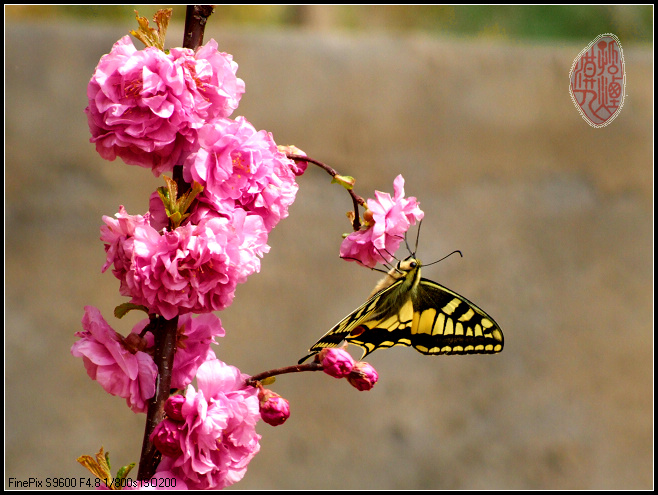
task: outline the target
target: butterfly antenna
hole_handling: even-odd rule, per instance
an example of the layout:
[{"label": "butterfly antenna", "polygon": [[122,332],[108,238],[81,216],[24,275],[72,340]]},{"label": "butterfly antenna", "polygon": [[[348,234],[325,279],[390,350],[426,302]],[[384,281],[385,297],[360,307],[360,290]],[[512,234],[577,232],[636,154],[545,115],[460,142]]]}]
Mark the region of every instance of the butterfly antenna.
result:
[{"label": "butterfly antenna", "polygon": [[357,262],[359,265],[372,270],[377,271],[384,273],[389,273],[385,270],[384,270],[374,267],[369,267],[365,265],[359,260],[355,258],[349,257],[339,257],[342,259],[347,260],[351,260]]},{"label": "butterfly antenna", "polygon": [[409,254],[413,256],[414,254],[410,248],[409,243],[408,245],[407,234],[408,231],[406,231],[404,237],[404,241],[407,249],[409,253]]},{"label": "butterfly antenna", "polygon": [[[380,263],[390,270],[389,266],[392,267],[386,260],[386,258],[384,257],[379,249],[375,247],[375,249],[383,261]],[[397,260],[398,259],[384,248],[384,250],[388,255]],[[382,271],[384,270],[380,270],[378,271]]]},{"label": "butterfly antenna", "polygon": [[419,239],[420,230],[422,225],[422,218],[419,222],[417,231],[417,235],[415,247],[413,254],[415,257],[417,250]]},{"label": "butterfly antenna", "polygon": [[459,257],[463,257],[463,256],[460,250],[455,250],[442,258],[434,262],[423,265],[423,266],[427,266],[432,265],[444,260],[454,254],[458,253],[461,256]]}]

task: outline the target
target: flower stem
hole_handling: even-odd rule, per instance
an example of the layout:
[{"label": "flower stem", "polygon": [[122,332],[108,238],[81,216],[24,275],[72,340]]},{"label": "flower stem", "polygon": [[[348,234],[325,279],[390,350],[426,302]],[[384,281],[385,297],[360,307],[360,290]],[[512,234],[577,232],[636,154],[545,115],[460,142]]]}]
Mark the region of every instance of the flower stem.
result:
[{"label": "flower stem", "polygon": [[[290,159],[297,161],[305,161],[316,165],[323,169],[333,178],[339,175],[337,171],[331,167],[317,160],[301,155],[287,154],[286,156]],[[360,223],[358,207],[360,205],[366,209],[366,203],[364,199],[354,193],[352,189],[348,189],[348,190],[353,202],[355,213],[353,221],[353,230],[358,231],[361,225]]]},{"label": "flower stem", "polygon": [[317,362],[313,362],[306,364],[289,366],[271,370],[263,372],[253,376],[246,381],[247,385],[257,386],[257,383],[269,377],[283,374],[310,371],[319,371],[323,369],[322,363]]}]

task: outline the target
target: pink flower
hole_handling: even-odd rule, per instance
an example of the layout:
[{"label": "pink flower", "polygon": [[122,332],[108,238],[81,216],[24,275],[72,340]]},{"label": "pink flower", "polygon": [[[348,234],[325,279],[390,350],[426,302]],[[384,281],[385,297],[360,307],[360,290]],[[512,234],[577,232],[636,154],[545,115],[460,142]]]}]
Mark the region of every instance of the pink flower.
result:
[{"label": "pink flower", "polygon": [[153,46],[137,51],[129,36],[125,36],[115,43],[110,53],[102,57],[88,85],[88,106],[85,110],[92,135],[91,139],[100,155],[107,160],[113,160],[118,156],[128,164],[151,168],[155,176],[173,168],[196,144],[198,130],[207,119],[229,116],[236,107],[244,89],[244,83],[234,76],[237,68],[230,55],[217,52],[217,44],[212,40],[194,54],[190,49],[172,49],[168,55]]},{"label": "pink flower", "polygon": [[239,65],[233,61],[232,55],[218,51],[218,44],[214,39],[210,39],[206,44],[198,49],[195,54],[191,49],[181,48],[171,48],[170,54],[176,64],[182,67],[187,87],[194,99],[194,112],[204,121],[209,121],[217,118],[230,116],[237,107],[242,95],[245,91],[245,84],[243,80],[235,76]]},{"label": "pink flower", "polygon": [[243,117],[239,117],[235,120],[227,119],[217,119],[205,125],[199,132],[199,149],[188,156],[184,164],[184,179],[189,182],[195,181],[203,185],[204,189],[200,196],[206,199],[205,203],[213,205],[217,212],[230,215],[236,208],[242,208],[250,213],[261,216],[268,232],[283,218],[288,215],[288,207],[293,203],[298,188],[292,169],[299,170],[298,166],[278,149],[270,133],[258,131]]},{"label": "pink flower", "polygon": [[260,411],[261,417],[264,422],[273,426],[277,426],[282,424],[289,418],[290,414],[289,402],[285,399],[270,390],[264,389],[260,389],[258,394],[260,405]]},{"label": "pink flower", "polygon": [[167,417],[175,421],[184,421],[184,418],[182,414],[182,408],[185,403],[185,396],[176,394],[169,397],[165,403],[164,409]]},{"label": "pink flower", "polygon": [[181,455],[182,451],[180,439],[181,435],[180,427],[178,422],[167,419],[163,419],[156,427],[149,437],[151,441],[157,449],[159,451],[164,455],[172,457],[176,457]]},{"label": "pink flower", "polygon": [[369,363],[360,361],[354,364],[355,366],[347,377],[349,383],[360,391],[367,391],[373,388],[378,380],[378,373]]},{"label": "pink flower", "polygon": [[84,331],[74,334],[81,339],[74,343],[71,350],[73,356],[82,358],[89,377],[96,381],[109,393],[126,399],[128,405],[135,412],[147,412],[147,402],[155,393],[155,382],[157,374],[157,368],[150,355],[140,351],[130,352],[124,344],[122,337],[113,330],[104,319],[97,308],[90,306],[86,306],[82,324]]},{"label": "pink flower", "polygon": [[189,385],[181,411],[185,421],[176,422],[180,433],[179,440],[182,454],[175,456],[164,456],[156,471],[168,471],[185,480],[190,489],[216,489],[228,486],[242,479],[252,458],[260,450],[259,437],[254,428],[260,417],[257,389],[244,383],[250,377],[243,374],[236,368],[217,360],[205,362],[199,369],[197,375],[198,391]]},{"label": "pink flower", "polygon": [[354,360],[348,352],[342,349],[332,348],[324,348],[319,353],[318,358],[323,367],[323,371],[330,376],[337,378],[344,378],[351,372],[355,364]]},{"label": "pink flower", "polygon": [[410,226],[423,218],[424,214],[420,209],[415,197],[404,198],[404,178],[399,174],[394,181],[394,197],[391,198],[390,194],[375,191],[376,200],[367,199],[368,210],[364,214],[367,223],[362,229],[347,236],[341,245],[340,254],[341,258],[356,260],[368,267],[372,268],[382,261],[388,262],[393,259],[392,255],[398,248]]},{"label": "pink flower", "polygon": [[[176,349],[172,371],[171,388],[182,389],[191,383],[200,365],[206,361],[216,359],[216,356],[210,344],[217,344],[216,337],[225,337],[225,331],[219,318],[211,312],[194,317],[191,313],[180,315],[178,322]],[[149,323],[148,317],[135,325],[132,330],[132,334],[140,334]],[[147,340],[149,347],[153,347],[154,339],[152,333],[147,333]]]},{"label": "pink flower", "polygon": [[132,303],[144,305],[152,312],[170,319],[177,315],[191,312],[202,313],[223,309],[231,304],[237,284],[245,282],[249,275],[260,270],[260,257],[270,249],[267,245],[267,232],[260,217],[256,215],[249,215],[243,210],[236,210],[231,218],[210,215],[199,225],[186,224],[172,231],[165,231],[162,235],[149,224],[149,215],[131,217],[121,208],[116,220],[104,216],[107,226],[101,229],[101,240],[107,243],[106,249],[108,256],[104,269],[114,263],[113,273],[121,282],[120,293],[131,298]]},{"label": "pink flower", "polygon": [[127,273],[131,270],[134,239],[135,231],[139,228],[148,228],[150,221],[150,215],[128,215],[125,208],[121,205],[115,219],[106,215],[102,217],[106,225],[100,227],[101,235],[100,239],[105,243],[106,261],[102,268],[103,273],[112,265],[114,265],[112,272],[121,282],[120,293],[125,294],[129,290],[125,284]]},{"label": "pink flower", "polygon": [[210,343],[217,343],[214,337],[224,337],[225,331],[219,318],[212,313],[201,314],[195,317],[188,313],[179,317],[179,335],[177,341],[177,348],[173,366],[171,388],[184,389],[194,378],[200,365],[207,361],[217,359]]}]

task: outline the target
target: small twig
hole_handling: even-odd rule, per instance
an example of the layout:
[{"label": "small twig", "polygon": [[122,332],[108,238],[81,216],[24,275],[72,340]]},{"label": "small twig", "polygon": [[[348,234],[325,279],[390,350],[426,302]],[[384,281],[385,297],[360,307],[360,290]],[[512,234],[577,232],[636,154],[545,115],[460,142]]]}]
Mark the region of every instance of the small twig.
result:
[{"label": "small twig", "polygon": [[247,385],[258,386],[255,384],[269,377],[283,374],[310,371],[319,371],[323,369],[322,364],[316,361],[307,364],[288,366],[263,372],[253,376],[246,381]]},{"label": "small twig", "polygon": [[[355,213],[353,221],[353,230],[356,231],[360,230],[361,225],[360,223],[358,207],[359,205],[367,209],[366,201],[355,193],[352,189],[348,189],[348,190],[353,202]],[[305,161],[317,165],[334,178],[339,175],[337,171],[331,167],[317,160],[301,155],[287,154],[286,156],[290,159],[297,161]]]}]

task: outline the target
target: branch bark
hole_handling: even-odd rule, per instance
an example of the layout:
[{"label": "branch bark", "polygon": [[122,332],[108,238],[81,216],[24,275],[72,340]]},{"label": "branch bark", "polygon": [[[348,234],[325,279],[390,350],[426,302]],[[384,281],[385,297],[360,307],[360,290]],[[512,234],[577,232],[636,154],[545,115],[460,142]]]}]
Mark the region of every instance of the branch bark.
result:
[{"label": "branch bark", "polygon": [[185,25],[183,47],[194,50],[203,44],[203,40],[206,22],[208,18],[214,11],[214,6],[210,5],[187,5],[186,18]]},{"label": "branch bark", "polygon": [[158,373],[156,381],[156,393],[149,403],[138,474],[138,481],[146,481],[152,478],[160,461],[160,455],[149,438],[154,429],[164,418],[164,405],[169,396],[170,391],[173,363],[175,353],[178,322],[178,316],[170,320],[166,320],[161,316],[157,316],[153,322],[153,332],[155,339],[154,361],[158,369]]}]

